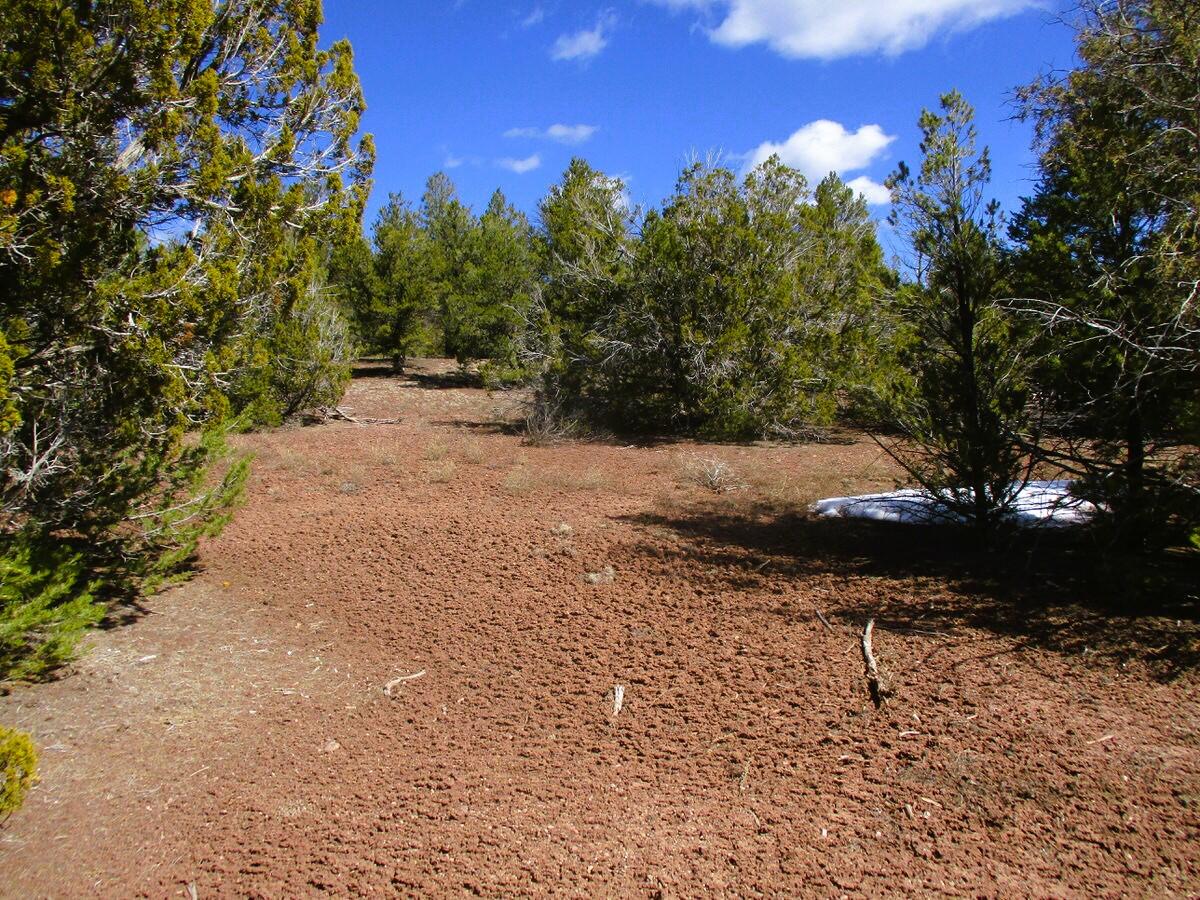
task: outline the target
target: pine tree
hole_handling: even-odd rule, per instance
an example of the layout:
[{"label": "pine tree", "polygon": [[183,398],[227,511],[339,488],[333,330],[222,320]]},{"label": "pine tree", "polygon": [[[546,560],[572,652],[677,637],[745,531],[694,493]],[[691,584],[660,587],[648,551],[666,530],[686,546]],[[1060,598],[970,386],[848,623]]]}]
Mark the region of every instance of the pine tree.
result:
[{"label": "pine tree", "polygon": [[439,345],[437,276],[431,239],[418,212],[398,194],[393,194],[379,212],[372,229],[374,290],[362,294],[356,307],[360,331],[369,349],[391,356],[397,366],[409,355],[428,351]]},{"label": "pine tree", "polygon": [[939,495],[954,511],[984,529],[998,525],[1014,498],[1022,470],[1022,441],[1028,439],[1023,357],[1007,316],[997,303],[1008,294],[997,204],[984,200],[991,169],[987,149],[977,150],[972,108],[956,90],[941,97],[941,114],[926,110],[920,115],[922,166],[915,180],[903,162],[889,181],[893,196],[892,221],[911,241],[911,278],[896,293],[896,313],[900,324],[901,356],[909,377],[894,382],[886,398],[890,419],[907,440],[884,445],[924,488]]},{"label": "pine tree", "polygon": [[485,211],[469,234],[463,282],[457,294],[461,303],[443,325],[460,362],[483,359],[490,361],[489,373],[503,380],[506,372],[512,377],[517,376],[514,340],[517,330],[526,318],[536,271],[536,261],[532,230],[525,216],[509,204],[503,193],[497,189],[493,194]]}]

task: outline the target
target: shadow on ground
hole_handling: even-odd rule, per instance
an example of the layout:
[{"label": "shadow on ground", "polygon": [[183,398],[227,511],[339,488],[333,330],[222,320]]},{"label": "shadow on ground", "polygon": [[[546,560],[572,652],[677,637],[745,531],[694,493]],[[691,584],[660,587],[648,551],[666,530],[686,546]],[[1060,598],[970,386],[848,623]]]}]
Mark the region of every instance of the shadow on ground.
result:
[{"label": "shadow on ground", "polygon": [[[941,526],[914,526],[819,518],[798,514],[743,513],[715,507],[628,516],[622,520],[678,539],[665,549],[661,540],[640,542],[633,550],[678,565],[708,568],[732,590],[749,591],[783,579],[800,584],[811,579],[884,580],[889,599],[886,610],[878,613],[878,591],[849,590],[829,595],[824,613],[860,626],[873,616],[881,627],[917,633],[950,632],[963,627],[984,629],[1063,654],[1096,654],[1118,663],[1143,662],[1157,680],[1170,681],[1200,667],[1200,555],[1189,553],[1148,558],[1106,554],[1081,534],[1042,531],[1009,536],[1000,549],[985,550],[967,530]],[[775,615],[812,617],[812,611],[774,603],[760,608]]]},{"label": "shadow on ground", "polygon": [[417,388],[436,390],[479,388],[484,386],[481,376],[476,372],[454,365],[451,361],[414,359],[397,369],[390,360],[360,359],[351,368],[352,379],[397,379]]}]

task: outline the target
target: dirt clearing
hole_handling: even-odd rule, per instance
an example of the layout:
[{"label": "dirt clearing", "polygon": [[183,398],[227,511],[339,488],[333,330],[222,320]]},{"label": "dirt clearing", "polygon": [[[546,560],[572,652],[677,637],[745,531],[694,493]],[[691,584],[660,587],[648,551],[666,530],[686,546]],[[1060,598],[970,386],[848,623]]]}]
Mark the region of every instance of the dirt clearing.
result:
[{"label": "dirt clearing", "polygon": [[[1006,560],[981,561],[937,531],[815,521],[798,513],[814,498],[891,488],[896,474],[869,440],[795,447],[586,444],[528,447],[504,425],[514,399],[469,386],[432,361],[400,379],[374,368],[359,373],[343,404],[358,417],[400,418],[397,425],[292,427],[243,439],[257,457],[247,503],[223,536],[203,549],[198,576],[101,632],[67,678],[0,697],[0,722],[32,732],[42,754],[42,783],[0,832],[0,892],[3,896],[449,893],[671,896],[788,894],[1193,895],[1200,890],[1200,717],[1196,585],[1165,597],[1158,610],[1096,609],[1074,569],[1048,570],[1027,546]],[[871,617],[874,655],[891,693],[877,709],[867,689],[859,636]]]}]

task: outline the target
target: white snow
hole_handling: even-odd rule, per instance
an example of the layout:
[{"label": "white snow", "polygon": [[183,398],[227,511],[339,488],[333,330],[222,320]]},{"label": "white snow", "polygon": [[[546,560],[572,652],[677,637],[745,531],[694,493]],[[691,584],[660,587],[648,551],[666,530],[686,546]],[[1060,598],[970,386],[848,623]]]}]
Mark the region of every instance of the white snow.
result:
[{"label": "white snow", "polygon": [[[964,522],[964,517],[950,508],[944,500],[952,498],[948,492],[937,494],[915,489],[905,489],[896,491],[858,496],[828,498],[816,502],[810,508],[817,516],[859,518],[886,522],[928,524]],[[1088,521],[1096,511],[1094,505],[1071,494],[1071,481],[1034,481],[1012,486],[1015,493],[1006,517],[1016,525],[1058,527],[1081,524]],[[965,491],[960,494],[964,501],[967,495]]]}]

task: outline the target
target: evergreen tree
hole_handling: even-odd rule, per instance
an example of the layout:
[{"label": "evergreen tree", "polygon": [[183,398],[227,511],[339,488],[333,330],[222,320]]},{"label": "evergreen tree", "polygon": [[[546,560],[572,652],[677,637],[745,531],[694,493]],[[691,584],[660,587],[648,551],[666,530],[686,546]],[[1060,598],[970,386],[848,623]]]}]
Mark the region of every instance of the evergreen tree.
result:
[{"label": "evergreen tree", "polygon": [[441,339],[435,333],[437,322],[436,274],[431,240],[419,213],[398,194],[393,194],[379,212],[372,231],[374,255],[374,291],[361,293],[356,313],[364,339],[371,350],[390,355],[397,366],[410,354],[430,351]]},{"label": "evergreen tree", "polygon": [[527,366],[544,374],[543,393],[575,405],[593,394],[602,394],[603,373],[597,366],[589,336],[595,323],[609,310],[618,306],[629,276],[634,250],[633,215],[625,200],[623,182],[600,173],[580,158],[573,158],[560,180],[539,204],[543,262],[542,285],[535,292],[521,340],[520,355]]},{"label": "evergreen tree", "polygon": [[884,297],[899,287],[896,273],[886,265],[874,222],[864,196],[855,193],[836,173],[831,173],[816,186],[812,202],[802,209],[806,242],[803,257],[798,266],[799,293],[807,299],[805,326],[796,343],[804,346],[814,368],[820,369],[822,380],[811,415],[820,422],[835,414],[869,416],[874,394],[895,369],[894,344],[886,316],[880,315]]},{"label": "evergreen tree", "polygon": [[543,221],[549,256],[545,311],[553,339],[550,387],[594,415],[622,428],[697,430],[713,437],[793,436],[831,421],[848,386],[864,380],[870,302],[877,297],[885,270],[865,205],[834,176],[823,183],[815,208],[803,176],[772,158],[740,180],[728,169],[699,161],[685,169],[661,211],[649,211],[635,234],[634,219],[621,206],[620,187],[577,161],[543,204]]},{"label": "evergreen tree", "polygon": [[924,488],[941,496],[953,510],[984,529],[996,525],[1012,502],[1022,469],[1021,441],[1026,438],[1025,392],[1021,353],[1009,321],[997,302],[1008,294],[1003,255],[998,237],[999,215],[996,204],[983,199],[991,168],[986,148],[977,152],[973,110],[957,91],[941,97],[941,114],[926,110],[920,115],[922,166],[915,180],[903,163],[889,181],[893,196],[892,221],[912,242],[911,279],[896,292],[896,313],[900,323],[901,357],[909,377],[895,381],[886,396],[891,420],[908,440],[884,445]]},{"label": "evergreen tree", "polygon": [[[154,581],[185,560],[200,536],[219,527],[246,471],[242,464],[208,477],[209,465],[221,453],[220,428],[232,405],[272,419],[318,382],[336,391],[337,372],[326,378],[304,368],[326,351],[338,356],[336,323],[329,319],[319,261],[331,238],[358,229],[371,165],[371,144],[352,145],[364,106],[348,43],[319,50],[320,0],[189,2],[9,0],[0,19],[0,386],[0,566],[25,568],[31,585],[46,585],[58,552],[27,549],[73,541],[92,559],[104,555],[110,579],[125,575]],[[91,583],[84,577],[74,589],[59,591],[26,635],[31,649],[63,625],[54,613]],[[19,617],[48,595],[4,597],[4,615]],[[298,365],[275,367],[271,357],[283,355]]]},{"label": "evergreen tree", "polygon": [[1195,139],[1200,108],[1200,15],[1193,4],[1170,0],[1085,3],[1078,39],[1080,67],[1061,80],[1041,79],[1022,91],[1025,114],[1038,124],[1042,178],[1013,224],[1020,297],[1014,305],[1044,329],[1038,376],[1040,387],[1055,413],[1058,439],[1040,452],[1081,476],[1092,496],[1110,512],[1119,540],[1130,545],[1158,541],[1200,520],[1195,445],[1200,436],[1200,320],[1195,301],[1200,275],[1200,146]]},{"label": "evergreen tree", "polygon": [[[462,320],[470,301],[464,294],[472,244],[472,234],[478,226],[471,211],[459,198],[454,184],[445,173],[437,172],[428,179],[422,199],[420,214],[426,238],[429,264],[428,300],[424,305],[432,314],[425,320],[428,325],[436,327],[441,352],[449,356],[460,357],[460,333],[453,324]],[[446,323],[451,323],[451,331],[445,329]]]},{"label": "evergreen tree", "polygon": [[455,293],[460,303],[449,311],[444,324],[448,347],[453,344],[458,360],[486,359],[492,362],[488,372],[503,379],[504,372],[515,375],[515,334],[526,318],[536,271],[536,262],[532,230],[525,216],[509,204],[502,191],[496,190],[490,199],[487,209],[469,233],[461,287]]}]

